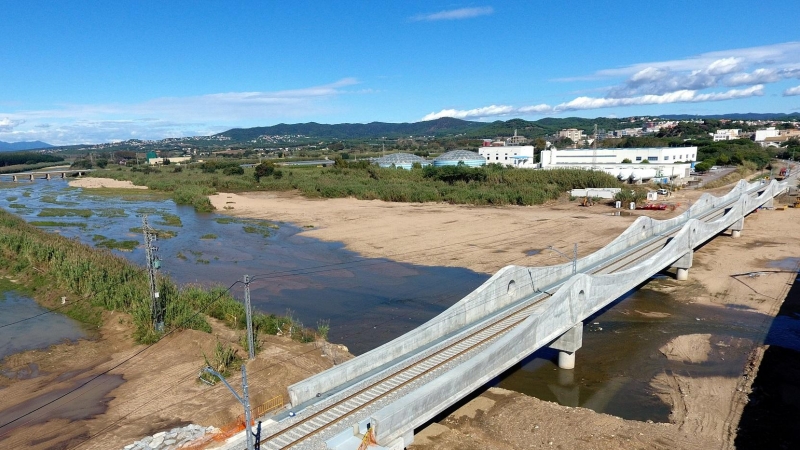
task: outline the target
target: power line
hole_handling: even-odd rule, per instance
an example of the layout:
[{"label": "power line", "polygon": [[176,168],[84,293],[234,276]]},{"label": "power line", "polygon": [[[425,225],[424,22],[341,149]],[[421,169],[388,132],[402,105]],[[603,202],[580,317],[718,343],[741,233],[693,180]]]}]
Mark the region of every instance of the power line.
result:
[{"label": "power line", "polygon": [[97,374],[78,386],[41,405],[36,408],[1,425],[0,428],[1,429],[51,404],[82,388],[98,378],[121,366],[142,353],[148,350],[160,342],[166,337],[178,330],[185,324],[188,323],[221,298],[240,281],[236,281],[201,310],[196,312],[171,330],[160,337],[159,340],[134,353],[134,354],[108,369]]}]

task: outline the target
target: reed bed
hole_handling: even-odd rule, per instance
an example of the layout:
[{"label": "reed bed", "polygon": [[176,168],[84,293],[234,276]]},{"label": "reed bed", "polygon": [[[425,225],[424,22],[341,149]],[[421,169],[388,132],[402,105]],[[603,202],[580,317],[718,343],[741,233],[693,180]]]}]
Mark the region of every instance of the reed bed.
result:
[{"label": "reed bed", "polygon": [[[140,343],[153,343],[163,334],[154,329],[147,275],[144,269],[109,251],[95,248],[53,233],[47,233],[5,210],[0,209],[0,270],[24,279],[34,292],[56,293],[79,298],[69,307],[61,310],[69,316],[96,326],[101,326],[102,310],[114,310],[129,313],[135,326],[134,339]],[[209,289],[191,285],[180,288],[168,277],[160,276],[157,281],[160,297],[163,301],[165,330],[182,329],[193,329],[212,332],[206,316],[216,317],[235,329],[245,329],[244,306],[224,288],[216,287]],[[314,332],[305,329],[292,318],[254,313],[254,323],[259,332],[267,334],[285,333],[284,329],[291,330],[287,335],[299,341],[313,340]]]}]

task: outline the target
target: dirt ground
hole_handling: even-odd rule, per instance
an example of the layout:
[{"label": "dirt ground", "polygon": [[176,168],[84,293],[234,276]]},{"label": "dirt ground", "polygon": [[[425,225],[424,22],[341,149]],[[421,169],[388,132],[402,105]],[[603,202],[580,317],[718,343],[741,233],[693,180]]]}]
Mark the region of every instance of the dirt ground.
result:
[{"label": "dirt ground", "polygon": [[[220,383],[212,387],[199,382],[198,375],[204,364],[204,354],[211,355],[217,340],[238,348],[241,355],[247,354],[237,343],[242,332],[233,331],[209,318],[215,331],[211,334],[187,329],[167,337],[149,349],[141,345],[133,345],[130,335],[133,328],[127,315],[108,312],[98,340],[56,345],[46,350],[25,352],[8,357],[1,366],[8,385],[0,390],[0,420],[2,424],[24,413],[35,411],[28,416],[0,430],[0,448],[63,449],[108,449],[119,448],[156,432],[191,423],[221,427],[235,421],[241,407],[228,390]],[[285,392],[287,386],[332,366],[331,360],[314,343],[302,344],[283,337],[262,336],[262,352],[247,365],[252,405],[259,405]],[[38,412],[35,408],[100,374],[101,379]],[[234,388],[241,392],[241,378],[237,372],[228,377]],[[344,351],[337,358],[348,357]]]},{"label": "dirt ground", "polygon": [[[86,411],[51,411],[46,419],[34,413],[0,432],[0,448],[71,448],[94,449],[119,448],[147,435],[187,423],[221,426],[238,415],[238,404],[223,386],[208,387],[195,381],[205,353],[211,353],[217,335],[223,341],[237,343],[239,335],[216,324],[214,335],[191,331],[179,332],[115,368],[144,347],[131,344],[129,318],[112,314],[98,339],[15,355],[3,362],[2,372],[8,377],[0,386],[0,411],[27,411],[92,376],[108,371],[108,377],[87,393]],[[644,212],[618,216],[609,206],[581,207],[567,200],[536,207],[476,207],[459,205],[394,203],[348,199],[310,200],[291,193],[217,194],[210,199],[221,213],[290,223],[303,229],[301,234],[323,240],[343,242],[348,249],[370,257],[382,257],[422,265],[464,267],[489,274],[508,264],[548,265],[566,262],[565,258],[548,249],[549,245],[570,256],[575,242],[581,257],[608,243]],[[697,379],[677,374],[661,374],[652,381],[653,390],[674,408],[669,425],[624,420],[585,409],[565,407],[494,387],[439,422],[431,424],[418,434],[413,449],[528,448],[599,449],[644,448],[729,448],[763,348],[755,344],[748,349],[749,359],[739,378]],[[741,280],[730,275],[766,269],[768,262],[798,255],[800,240],[796,225],[800,210],[761,211],[747,218],[740,240],[722,234],[696,252],[688,282],[664,281],[656,287],[679,301],[727,307],[734,305],[763,314],[765,332],[794,276],[787,273],[766,273]],[[279,337],[269,337],[256,361],[247,365],[251,384],[261,387],[252,402],[257,404],[285,392],[286,386],[332,365],[314,344],[301,344]],[[698,364],[725,349],[702,334],[682,336],[662,348],[663,357]],[[684,190],[667,200],[676,206],[674,210],[645,212],[656,219],[669,218],[683,211],[704,192]]]}]

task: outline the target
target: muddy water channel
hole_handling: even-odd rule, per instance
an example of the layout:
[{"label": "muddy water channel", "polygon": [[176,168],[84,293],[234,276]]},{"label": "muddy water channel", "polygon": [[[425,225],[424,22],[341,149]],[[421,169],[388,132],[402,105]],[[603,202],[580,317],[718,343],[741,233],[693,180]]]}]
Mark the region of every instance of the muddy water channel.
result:
[{"label": "muddy water channel", "polygon": [[[330,341],[345,344],[353,354],[360,354],[404,333],[439,313],[481,284],[489,276],[464,269],[416,266],[383,259],[365,258],[344,249],[342,244],[324,242],[299,235],[302,229],[288,224],[236,219],[224,215],[197,213],[190,207],[179,206],[157,193],[138,190],[87,190],[69,187],[64,180],[0,183],[0,206],[47,230],[78,239],[87,244],[107,248],[137,264],[145,265],[145,254],[142,244],[142,215],[146,214],[150,225],[159,231],[158,255],[162,261],[161,272],[169,275],[180,284],[192,283],[230,286],[246,274],[252,276],[251,299],[256,309],[269,313],[284,314],[289,313],[309,327],[316,327],[318,320],[330,320]],[[232,289],[236,298],[243,298],[241,282]]]},{"label": "muddy water channel", "polygon": [[[4,287],[0,286],[0,360],[12,354],[28,350],[45,348],[63,341],[72,341],[90,336],[90,334],[82,328],[80,323],[60,314],[47,314],[48,310],[38,305],[33,299],[13,290],[2,291]],[[34,333],[29,330],[40,330]]]}]

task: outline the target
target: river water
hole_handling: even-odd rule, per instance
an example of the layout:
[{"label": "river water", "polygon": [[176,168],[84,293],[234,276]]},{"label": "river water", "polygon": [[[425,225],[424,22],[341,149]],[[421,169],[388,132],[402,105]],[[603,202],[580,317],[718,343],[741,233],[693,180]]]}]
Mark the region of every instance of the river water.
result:
[{"label": "river water", "polygon": [[[356,355],[378,346],[428,320],[479,286],[489,276],[464,269],[416,266],[383,259],[364,258],[343,248],[343,244],[324,242],[300,235],[301,229],[288,224],[234,219],[216,214],[203,214],[143,191],[108,197],[68,186],[63,180],[39,181],[31,183],[0,183],[0,205],[31,221],[52,220],[61,224],[42,227],[94,246],[130,240],[136,246],[132,251],[112,250],[140,265],[145,261],[140,230],[143,213],[148,215],[151,225],[175,236],[157,241],[159,257],[164,261],[162,271],[178,282],[230,285],[246,274],[252,276],[251,297],[256,308],[267,313],[291,314],[313,328],[319,320],[330,320],[330,341],[344,344]],[[668,296],[650,288],[664,281],[656,279],[585,322],[583,346],[578,352],[575,371],[559,370],[554,363],[555,352],[542,349],[499,378],[492,384],[570,406],[582,406],[630,419],[668,422],[669,409],[650,383],[658,373],[671,371],[697,376],[739,376],[752,342],[763,342],[764,315],[735,308],[714,308],[674,301]],[[709,333],[715,350],[707,363],[693,364],[668,361],[657,349],[679,335]],[[81,336],[79,326],[57,333],[49,322],[64,319],[52,314],[43,316],[40,326],[16,329],[19,336],[5,351],[17,351],[29,345],[39,346]],[[6,293],[6,312],[10,306],[18,317],[35,314],[33,309]],[[43,328],[52,332],[51,341],[33,339]],[[242,299],[241,283],[234,288],[234,295]],[[41,217],[71,212],[72,216]]]},{"label": "river water", "polygon": [[[288,224],[236,219],[212,213],[196,213],[191,207],[179,206],[155,193],[134,191],[112,196],[100,195],[95,191],[69,187],[65,180],[59,180],[12,183],[0,183],[0,206],[47,230],[96,246],[126,244],[135,247],[129,251],[115,249],[111,250],[140,265],[145,265],[145,253],[142,247],[142,216],[147,214],[149,224],[169,237],[157,240],[158,255],[162,262],[162,271],[180,284],[192,283],[230,286],[246,274],[252,276],[251,299],[255,308],[264,312],[283,315],[288,312],[307,326],[314,328],[319,320],[330,320],[329,340],[346,345],[353,354],[360,354],[404,333],[439,313],[479,286],[489,276],[458,268],[430,267],[400,263],[385,259],[365,258],[344,249],[343,244],[326,242],[299,235],[302,229]],[[235,296],[242,300],[243,292],[241,282],[232,289]]]}]

